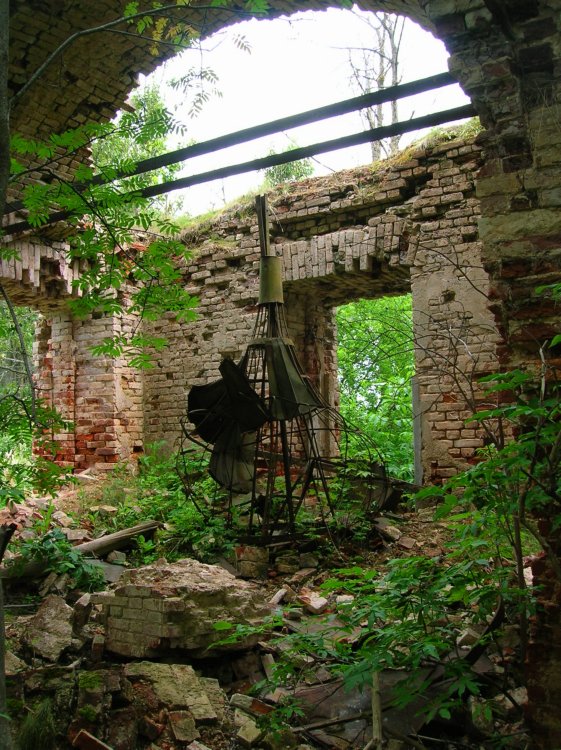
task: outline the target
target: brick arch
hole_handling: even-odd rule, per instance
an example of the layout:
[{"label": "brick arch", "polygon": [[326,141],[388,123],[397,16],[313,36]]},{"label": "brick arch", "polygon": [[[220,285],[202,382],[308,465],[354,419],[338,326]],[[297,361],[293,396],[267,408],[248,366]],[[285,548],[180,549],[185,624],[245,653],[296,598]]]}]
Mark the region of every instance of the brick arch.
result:
[{"label": "brick arch", "polygon": [[[533,14],[520,10],[520,2],[502,3],[502,12],[490,10],[485,0],[474,0],[467,11],[463,3],[440,3],[423,0],[362,0],[357,5],[366,10],[379,10],[404,14],[434,34],[445,43],[451,54],[451,67],[485,124],[499,134],[504,129],[508,131],[508,150],[516,153],[527,148],[523,128],[524,103],[521,98],[525,89],[531,89],[540,71],[531,70],[522,82],[513,40],[513,27]],[[23,97],[13,104],[11,116],[13,129],[29,137],[41,137],[92,121],[103,121],[112,117],[125,101],[140,73],[147,74],[175,52],[164,45],[155,55],[150,42],[106,30],[77,38],[44,71]],[[82,0],[46,0],[42,2],[23,0],[12,5],[10,18],[11,50],[9,86],[11,93],[16,94],[48,57],[76,31],[99,27],[116,18],[124,6],[117,0],[102,0],[92,3]],[[241,0],[230,3],[231,10],[200,8],[195,4],[175,11],[204,36],[249,17]],[[287,2],[283,0],[270,0],[267,20],[305,10],[323,10],[341,5],[337,0],[312,0],[308,2]],[[513,137],[512,122],[516,118],[517,136]],[[508,112],[505,112],[505,93],[508,93]]]}]

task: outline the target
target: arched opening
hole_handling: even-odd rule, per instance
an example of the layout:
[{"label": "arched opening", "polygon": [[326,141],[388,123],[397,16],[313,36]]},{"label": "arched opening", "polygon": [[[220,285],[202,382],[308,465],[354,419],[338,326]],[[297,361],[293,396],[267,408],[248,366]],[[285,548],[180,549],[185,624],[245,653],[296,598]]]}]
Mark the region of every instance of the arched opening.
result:
[{"label": "arched opening", "polygon": [[[392,80],[389,61],[386,70],[370,68],[364,58],[378,43],[373,13],[363,12],[355,5],[352,10],[332,7],[322,10],[307,10],[286,16],[240,21],[203,40],[200,58],[188,50],[153,73],[148,82],[157,81],[168,104],[179,120],[187,125],[189,137],[198,142],[390,86],[415,80],[446,71],[448,55],[443,43],[408,17],[383,14],[399,23],[386,43],[394,43],[397,67]],[[300,126],[192,160],[184,164],[180,176],[190,175],[258,157],[366,130],[375,125],[390,124],[394,117],[404,120],[469,102],[457,84],[401,100],[394,113],[390,104],[375,112],[361,111],[333,117],[311,125]],[[221,208],[244,193],[258,189],[263,182],[264,174],[253,172],[194,186],[182,192],[185,210],[194,216]],[[371,143],[319,154],[310,161],[315,177],[372,162]],[[418,132],[396,138],[391,147],[402,148],[422,134]]]}]

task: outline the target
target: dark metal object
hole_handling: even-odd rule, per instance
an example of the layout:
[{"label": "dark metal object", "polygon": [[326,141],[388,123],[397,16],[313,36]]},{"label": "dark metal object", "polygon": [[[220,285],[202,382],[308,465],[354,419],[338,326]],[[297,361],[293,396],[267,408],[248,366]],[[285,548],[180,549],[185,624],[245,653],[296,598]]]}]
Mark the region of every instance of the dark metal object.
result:
[{"label": "dark metal object", "polygon": [[[209,473],[226,491],[227,512],[231,518],[236,509],[246,512],[249,533],[265,541],[282,532],[295,537],[297,515],[305,508],[316,522],[336,515],[341,493],[357,497],[356,504],[363,510],[380,509],[391,494],[384,467],[374,446],[360,431],[347,424],[340,414],[328,405],[302,369],[288,333],[284,311],[280,259],[270,253],[266,198],[258,196],[257,205],[261,250],[260,298],[253,336],[241,361],[224,360],[220,367],[221,379],[204,386],[193,386],[188,396],[188,420],[182,426],[188,442],[210,450]],[[180,455],[185,459],[180,469],[188,493],[202,513],[213,513],[214,509],[193,496],[188,465],[189,449],[185,446]],[[361,480],[357,480],[358,465],[349,466],[348,453],[351,441],[360,442],[363,456],[360,468]]]},{"label": "dark metal object", "polygon": [[[221,136],[147,159],[138,162],[134,170],[130,171],[112,169],[112,175],[109,180],[103,173],[96,175],[88,182],[77,183],[74,187],[79,191],[91,186],[108,184],[116,179],[123,179],[184,161],[282,131],[362,109],[457,83],[456,79],[448,71],[425,78],[394,86],[272,121]],[[24,208],[24,202],[10,202],[6,212],[10,213]]]}]

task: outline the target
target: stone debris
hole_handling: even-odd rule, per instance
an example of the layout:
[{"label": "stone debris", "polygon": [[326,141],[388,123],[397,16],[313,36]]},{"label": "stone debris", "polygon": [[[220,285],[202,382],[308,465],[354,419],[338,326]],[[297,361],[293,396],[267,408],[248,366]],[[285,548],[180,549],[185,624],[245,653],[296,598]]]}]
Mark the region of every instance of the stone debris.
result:
[{"label": "stone debris", "polygon": [[[78,672],[76,709],[68,730],[68,741],[75,746],[79,736],[85,731],[115,750],[135,750],[147,741],[158,747],[174,750],[201,738],[201,729],[220,729],[231,731],[231,718],[225,694],[215,679],[198,677],[190,665],[140,661],[112,667]],[[49,689],[57,689],[51,681]],[[43,681],[42,690],[48,689]]]},{"label": "stone debris", "polygon": [[288,582],[291,585],[299,585],[303,583],[310,578],[316,573],[316,569],[313,567],[306,567],[296,571],[289,579]]},{"label": "stone debris", "polygon": [[253,747],[264,737],[264,730],[260,728],[255,720],[246,714],[240,711],[235,713],[235,724],[239,727],[236,733],[236,736],[240,743],[245,747]]},{"label": "stone debris", "polygon": [[[216,622],[227,621],[232,623],[255,624],[270,613],[270,607],[263,601],[261,592],[255,585],[238,579],[219,566],[206,565],[191,559],[185,559],[174,563],[159,562],[139,569],[125,570],[115,591],[92,595],[92,601],[101,605],[106,619],[106,646],[109,651],[123,656],[140,658],[152,657],[178,649],[198,655],[209,653],[208,649],[224,636],[215,627]],[[221,650],[240,650],[255,642],[254,638],[228,646],[220,646]]]},{"label": "stone debris", "polygon": [[74,631],[80,631],[85,626],[89,619],[91,614],[93,605],[91,599],[91,593],[85,593],[74,604],[72,621]]},{"label": "stone debris", "polygon": [[245,578],[259,578],[264,577],[267,573],[269,562],[269,553],[267,548],[245,545],[236,547],[234,551],[235,559],[235,567],[240,577]]},{"label": "stone debris", "polygon": [[413,549],[416,545],[416,541],[412,537],[401,535],[397,541],[398,546],[408,550]]},{"label": "stone debris", "polygon": [[199,738],[200,734],[196,728],[194,718],[189,711],[170,711],[168,714],[168,718],[174,738],[180,742],[190,742]]},{"label": "stone debris", "polygon": [[274,606],[282,602],[285,597],[287,593],[287,588],[280,588],[269,600],[269,604]]},{"label": "stone debris", "polygon": [[72,645],[73,635],[72,621],[73,617],[73,609],[67,605],[62,597],[54,595],[49,595],[43,601],[37,612],[29,621],[23,635],[23,642],[33,653],[50,662],[55,663],[60,659],[62,653]]},{"label": "stone debris", "polygon": [[119,565],[125,565],[127,561],[127,554],[119,550],[113,550],[108,554],[106,559],[108,563]]},{"label": "stone debris", "polygon": [[499,694],[492,699],[491,704],[494,713],[503,718],[508,719],[512,719],[519,718],[525,707],[528,701],[528,693],[526,688],[522,686],[508,690],[508,695],[504,694]]},{"label": "stone debris", "polygon": [[391,525],[385,518],[376,518],[373,524],[374,526],[383,538],[391,542],[398,542],[402,536],[402,532],[395,525]]},{"label": "stone debris", "polygon": [[311,553],[301,553],[299,556],[299,562],[300,568],[305,569],[317,569],[319,565],[319,562],[316,556]]},{"label": "stone debris", "polygon": [[319,615],[325,612],[328,608],[330,603],[328,599],[307,588],[303,588],[298,598],[299,603],[301,603],[307,612],[314,615]]},{"label": "stone debris", "polygon": [[[355,602],[351,594],[322,596],[320,585],[326,576],[310,566],[282,576],[279,588],[244,581],[221,567],[185,560],[170,564],[162,559],[155,564],[124,572],[121,581],[108,592],[82,595],[71,610],[60,596],[48,596],[35,616],[20,616],[21,626],[10,624],[10,643],[20,640],[26,648],[5,655],[12,696],[32,709],[34,696],[50,696],[57,708],[58,734],[66,736],[71,746],[88,750],[186,750],[224,750],[227,743],[256,750],[305,750],[298,740],[304,730],[314,746],[350,750],[356,737],[364,747],[369,741],[369,688],[349,692],[335,679],[328,663],[312,652],[295,654],[282,633],[296,632],[309,637],[320,636],[327,647],[335,648],[338,642],[355,643],[364,635],[361,627],[349,632],[343,612]],[[216,655],[209,647],[223,633],[213,628],[216,621],[262,623],[262,617],[273,612],[282,616],[281,637],[270,640],[267,632],[238,645],[227,657],[201,661],[214,677],[201,677],[192,665],[176,661]],[[486,735],[493,729],[487,716],[490,705],[495,723],[518,727],[527,698],[524,688],[509,690],[514,702],[503,696],[469,703],[470,724]],[[430,685],[425,695],[403,711],[384,710],[384,720],[391,729],[418,732],[425,703],[437,697],[438,685]],[[289,698],[303,702],[304,713],[298,729],[272,736],[262,719]],[[481,629],[459,612],[454,620],[458,645],[468,650],[481,639]],[[287,651],[296,670],[302,668],[303,679],[295,686],[280,686],[275,677],[275,665]],[[481,656],[472,668],[476,674],[504,672],[492,651]],[[110,667],[102,661],[110,652],[130,658],[131,653],[114,649],[131,646],[133,661]],[[511,652],[519,641],[515,627],[500,633],[504,653]],[[396,675],[381,673],[382,695],[391,696]],[[267,680],[272,681],[253,696],[248,694],[252,687]],[[279,560],[267,554],[269,578]],[[244,547],[252,564],[258,558],[253,547]],[[37,656],[55,666],[37,668]],[[59,659],[76,661],[66,668],[55,664]],[[223,685],[233,694],[228,702]],[[288,553],[282,552],[282,560],[291,562]],[[68,706],[74,706],[73,715],[67,715]]]},{"label": "stone debris", "polygon": [[151,685],[155,696],[160,703],[168,707],[174,707],[185,706],[195,723],[214,723],[219,719],[202,683],[191,666],[180,664],[164,664],[142,661],[144,662],[133,662],[125,666],[123,673],[125,677],[133,683],[140,681]]},{"label": "stone debris", "polygon": [[5,663],[4,665],[6,677],[10,677],[15,675],[26,670],[27,668],[27,664],[10,651],[5,651]]}]

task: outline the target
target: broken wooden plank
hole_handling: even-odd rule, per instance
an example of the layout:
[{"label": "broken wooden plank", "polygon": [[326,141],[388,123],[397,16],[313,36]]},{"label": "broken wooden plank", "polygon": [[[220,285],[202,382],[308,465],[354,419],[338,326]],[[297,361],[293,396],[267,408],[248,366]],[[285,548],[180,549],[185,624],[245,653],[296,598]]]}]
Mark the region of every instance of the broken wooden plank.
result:
[{"label": "broken wooden plank", "polygon": [[113,750],[110,746],[100,740],[84,729],[81,729],[73,741],[72,746],[80,749],[81,750]]},{"label": "broken wooden plank", "polygon": [[[136,537],[142,535],[151,535],[161,526],[160,522],[151,520],[120,531],[105,535],[97,539],[76,545],[72,548],[87,556],[102,557],[112,551],[125,547]],[[9,566],[0,566],[0,578],[9,579],[38,577],[48,574],[43,561],[31,561],[24,563],[21,557],[15,557],[10,560]]]}]

